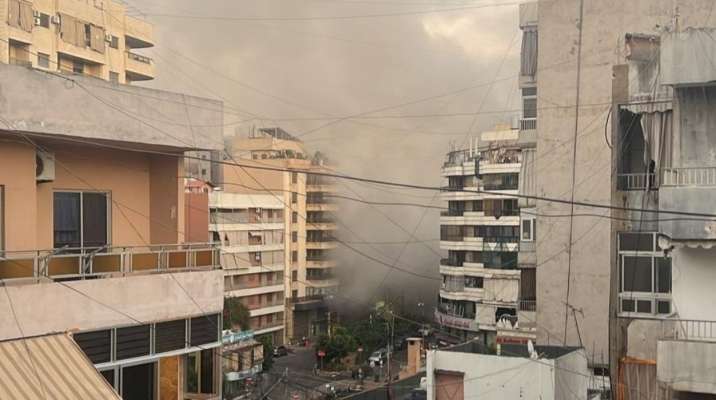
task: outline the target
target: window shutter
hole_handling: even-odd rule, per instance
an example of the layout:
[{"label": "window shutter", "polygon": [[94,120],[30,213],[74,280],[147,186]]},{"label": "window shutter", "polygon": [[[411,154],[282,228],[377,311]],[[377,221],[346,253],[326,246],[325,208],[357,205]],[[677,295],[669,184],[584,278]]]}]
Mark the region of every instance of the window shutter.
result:
[{"label": "window shutter", "polygon": [[27,32],[32,32],[34,25],[34,18],[33,14],[32,3],[25,1],[19,2],[19,24],[21,29]]},{"label": "window shutter", "polygon": [[20,4],[19,0],[8,0],[8,18],[7,23],[11,26],[19,28],[20,26]]},{"label": "window shutter", "polygon": [[60,35],[63,40],[67,43],[74,44],[76,43],[76,32],[77,26],[76,19],[69,15],[61,13],[60,16]]}]

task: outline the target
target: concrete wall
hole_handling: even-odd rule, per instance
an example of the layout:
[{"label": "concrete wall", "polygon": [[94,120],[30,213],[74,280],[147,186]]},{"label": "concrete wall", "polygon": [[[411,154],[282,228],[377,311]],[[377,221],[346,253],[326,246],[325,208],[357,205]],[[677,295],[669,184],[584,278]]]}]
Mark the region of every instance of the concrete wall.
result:
[{"label": "concrete wall", "polygon": [[554,376],[555,382],[555,400],[577,400],[581,399],[586,400],[590,373],[587,362],[586,353],[582,350],[578,350],[567,354],[559,358],[554,360],[555,368]]},{"label": "concrete wall", "polygon": [[713,377],[716,373],[716,343],[708,342],[664,341],[658,341],[657,377],[659,381],[670,385],[672,390],[716,394],[716,381]]},{"label": "concrete wall", "polygon": [[[152,89],[114,84],[100,80],[79,76],[71,76],[77,83],[40,71],[17,66],[0,64],[0,112],[17,130],[90,139],[130,142],[146,145],[157,145],[164,149],[169,148],[219,150],[223,148],[222,128],[223,118],[223,102]],[[129,146],[129,142],[115,145]]]},{"label": "concrete wall", "polygon": [[496,400],[509,399],[555,399],[556,389],[554,383],[554,362],[550,360],[542,360],[538,362],[529,359],[517,357],[505,357],[467,353],[440,351],[432,351],[427,352],[427,399],[435,400],[437,391],[434,370],[442,370],[460,372],[464,372],[464,399],[492,399]]},{"label": "concrete wall", "polygon": [[186,227],[185,232],[186,241],[199,243],[204,242],[208,242],[210,238],[209,233],[209,193],[185,193],[185,223]]},{"label": "concrete wall", "polygon": [[714,262],[716,258],[716,248],[708,249],[698,248],[694,249],[688,248],[673,249],[672,256],[672,289],[673,309],[681,319],[688,319],[716,321],[716,310],[713,306],[716,302],[716,292],[713,288],[716,281],[716,266]]},{"label": "concrete wall", "polygon": [[37,183],[35,179],[35,148],[8,135],[2,135],[7,140],[0,147],[0,184],[5,186],[5,211],[6,251],[49,249],[54,246],[53,233],[53,192],[61,190],[85,190],[108,192],[111,200],[109,243],[114,246],[140,246],[148,244],[169,244],[182,242],[184,227],[184,203],[183,183],[181,158],[160,156],[128,151],[121,151],[43,141],[37,142],[40,147],[53,153],[55,157],[55,181]]},{"label": "concrete wall", "polygon": [[[537,191],[539,195],[569,200],[571,196],[573,162],[576,170],[574,200],[604,204],[611,204],[612,153],[602,135],[610,100],[613,66],[626,63],[622,54],[625,33],[654,33],[655,25],[670,26],[674,15],[674,3],[670,0],[642,0],[625,2],[616,0],[584,1],[581,85],[576,161],[573,156],[576,112],[577,72],[579,0],[540,1],[539,8],[539,25],[540,37],[538,107]],[[610,266],[613,250],[609,219],[594,217],[574,218],[570,272],[568,257],[570,218],[540,218],[537,236],[538,261],[537,285],[539,341],[545,344],[550,331],[561,343],[566,330],[567,345],[579,345],[575,322],[564,302],[584,311],[577,315],[584,345],[599,358],[599,354],[608,354]],[[681,28],[705,24],[704,10],[711,8],[709,0],[694,0],[679,4],[679,23]],[[539,214],[569,214],[571,206],[541,200],[537,206]],[[575,213],[592,213],[605,214],[605,211],[586,207],[575,207]],[[573,107],[556,109],[554,102]],[[585,104],[605,104],[600,107]],[[567,294],[569,274],[569,297]]]},{"label": "concrete wall", "polygon": [[135,325],[134,319],[145,322],[168,320],[209,313],[220,313],[223,308],[223,271],[212,271],[146,275],[135,275],[127,277],[66,282],[62,285],[58,283],[31,284],[7,287],[8,295],[0,297],[0,316],[6,323],[0,324],[0,340],[15,338],[22,335],[14,321],[8,298],[12,299],[16,316],[25,336],[39,335],[76,329],[89,330],[124,325]]}]

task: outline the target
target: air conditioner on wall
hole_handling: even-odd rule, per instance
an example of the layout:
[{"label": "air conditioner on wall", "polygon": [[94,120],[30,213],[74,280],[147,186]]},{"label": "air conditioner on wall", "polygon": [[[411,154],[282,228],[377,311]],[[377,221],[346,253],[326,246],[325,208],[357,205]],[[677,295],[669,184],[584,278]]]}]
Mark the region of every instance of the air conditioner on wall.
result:
[{"label": "air conditioner on wall", "polygon": [[46,152],[38,150],[36,154],[36,182],[47,182],[54,181],[55,177],[55,158],[54,153]]},{"label": "air conditioner on wall", "polygon": [[59,25],[61,23],[61,19],[60,19],[59,15],[53,15],[51,18],[51,22],[54,24]]},{"label": "air conditioner on wall", "polygon": [[112,39],[113,35],[108,33],[106,33],[105,36],[105,41],[109,43],[113,42],[112,41]]}]

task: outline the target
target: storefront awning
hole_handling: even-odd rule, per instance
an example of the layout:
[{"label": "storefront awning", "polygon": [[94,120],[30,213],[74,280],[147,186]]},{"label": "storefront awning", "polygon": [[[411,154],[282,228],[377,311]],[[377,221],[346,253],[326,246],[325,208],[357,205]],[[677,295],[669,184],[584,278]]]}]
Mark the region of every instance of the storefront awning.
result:
[{"label": "storefront awning", "polygon": [[67,334],[57,334],[23,339],[17,339],[0,342],[0,399],[85,399],[89,400],[100,399],[120,399],[119,395],[113,390],[74,341]]}]

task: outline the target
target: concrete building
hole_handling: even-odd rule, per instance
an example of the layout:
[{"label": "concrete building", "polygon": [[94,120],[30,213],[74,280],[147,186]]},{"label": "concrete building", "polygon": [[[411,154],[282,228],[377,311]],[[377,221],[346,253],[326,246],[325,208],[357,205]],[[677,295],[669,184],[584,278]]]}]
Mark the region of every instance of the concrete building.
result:
[{"label": "concrete building", "polygon": [[233,145],[234,159],[240,160],[242,164],[296,170],[292,171],[274,171],[226,166],[223,173],[225,190],[240,191],[244,193],[268,195],[278,200],[284,208],[286,235],[284,239],[284,269],[286,308],[286,337],[290,340],[299,340],[304,337],[311,338],[327,332],[328,327],[336,317],[329,307],[330,296],[337,291],[339,283],[334,274],[336,263],[332,252],[338,245],[332,238],[336,227],[332,217],[337,208],[328,195],[333,190],[331,182],[324,177],[301,171],[327,171],[324,158],[319,153],[311,158],[301,142],[280,128],[265,128],[253,132],[247,137],[237,137]]},{"label": "concrete building", "polygon": [[[448,257],[440,261],[440,273],[443,280],[440,291],[436,320],[441,325],[462,338],[479,337],[486,343],[515,340],[525,343],[532,333],[520,329],[518,319],[518,305],[521,273],[518,264],[520,214],[516,197],[521,166],[521,156],[518,129],[501,128],[493,132],[485,132],[467,149],[456,150],[449,153],[442,169],[442,174],[446,183],[442,197],[447,202],[448,210],[441,214],[441,249],[447,251]],[[478,189],[490,193],[477,193]]]},{"label": "concrete building", "polygon": [[250,328],[255,336],[269,335],[275,345],[283,344],[285,340],[284,316],[285,308],[284,298],[285,248],[286,229],[284,205],[279,199],[269,194],[250,194],[234,193],[233,190],[241,190],[241,187],[226,185],[226,191],[213,191],[210,195],[210,231],[214,242],[220,244],[225,283],[224,288],[226,298],[237,298],[250,312]]},{"label": "concrete building", "polygon": [[578,348],[551,346],[535,346],[533,356],[525,345],[506,344],[498,346],[497,350],[491,351],[482,344],[474,341],[443,350],[431,350],[427,352],[427,367],[426,371],[428,400],[462,400],[475,398],[500,400],[504,399],[587,400],[588,373],[586,357],[583,349]]},{"label": "concrete building", "polygon": [[[216,248],[209,243],[188,243],[185,236],[183,152],[191,149],[215,150],[221,143],[221,129],[205,128],[195,139],[189,130],[156,121],[152,130],[140,122],[144,117],[167,121],[171,115],[186,118],[187,109],[180,99],[201,107],[188,109],[193,121],[206,127],[222,124],[222,103],[128,85],[117,91],[114,84],[80,76],[72,77],[74,84],[70,86],[66,77],[19,66],[0,64],[0,111],[3,121],[0,132],[0,273],[5,294],[0,298],[0,341],[68,332],[101,374],[123,399],[157,399],[198,396],[219,399],[221,375],[218,348],[221,344],[221,314],[223,307],[223,277]],[[80,85],[121,107],[128,112],[120,113],[82,91]],[[142,104],[148,97],[161,114]]]},{"label": "concrete building", "polygon": [[[584,346],[594,375],[610,373],[615,397],[623,399],[709,398],[715,394],[711,350],[716,340],[709,330],[713,322],[710,260],[713,241],[711,222],[670,214],[670,210],[716,214],[710,195],[715,186],[712,135],[714,131],[713,77],[714,39],[713,2],[697,0],[676,3],[668,0],[641,2],[560,0],[540,1],[536,15],[523,6],[520,22],[524,30],[530,19],[538,20],[539,50],[535,72],[538,121],[534,164],[535,194],[544,197],[629,208],[634,210],[610,210],[543,200],[536,201],[539,229],[536,238],[536,308],[538,343]],[[534,59],[523,48],[523,77],[526,60]]]},{"label": "concrete building", "polygon": [[154,79],[154,67],[152,59],[136,50],[154,46],[152,24],[126,14],[126,5],[115,1],[81,0],[36,0],[31,2],[23,0],[1,0],[0,5],[0,63],[21,65],[51,71],[87,75],[117,83],[128,83]]}]

